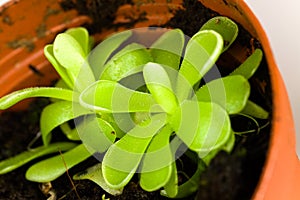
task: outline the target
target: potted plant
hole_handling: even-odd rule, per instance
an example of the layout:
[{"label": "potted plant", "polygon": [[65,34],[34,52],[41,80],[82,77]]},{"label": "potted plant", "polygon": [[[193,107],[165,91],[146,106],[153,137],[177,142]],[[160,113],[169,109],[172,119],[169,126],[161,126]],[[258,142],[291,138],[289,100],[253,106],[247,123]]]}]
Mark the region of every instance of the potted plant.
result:
[{"label": "potted plant", "polygon": [[[165,24],[168,20],[170,23],[170,18],[165,12],[162,8],[166,8],[168,12],[173,9],[178,9],[182,6],[179,2],[173,3],[162,4],[154,3],[155,4],[141,2],[139,1],[132,5],[128,4],[120,6],[117,12],[115,19],[115,24],[122,30],[126,24],[127,25],[133,22],[135,26],[144,26],[150,23],[158,25],[160,23]],[[13,55],[27,56],[26,62],[21,64],[21,69],[25,70],[26,73],[20,72],[20,76],[26,77],[30,77],[30,81],[32,81],[44,79],[37,75],[35,80],[31,78],[33,76],[27,76],[33,71],[28,70],[28,66],[32,66],[30,68],[36,69],[32,63],[39,63],[38,68],[44,69],[44,66],[49,64],[47,63],[39,61],[42,60],[42,53],[38,46],[42,47],[46,42],[50,42],[52,36],[53,40],[53,35],[53,30],[62,31],[71,24],[73,26],[79,25],[82,23],[90,23],[90,18],[83,16],[72,18],[77,15],[72,10],[62,14],[63,16],[67,15],[71,16],[71,23],[68,22],[62,25],[64,26],[54,27],[57,29],[51,29],[52,31],[42,31],[42,33],[46,35],[42,39],[42,41],[35,42],[34,40],[24,40],[24,38],[9,44],[19,46],[26,48],[18,48],[11,54],[9,54],[3,62],[6,65],[13,60],[7,59]],[[227,11],[233,12],[237,15],[232,16],[228,14],[232,18],[243,24],[246,29],[251,32],[256,38],[257,33],[251,31],[253,26],[258,26],[257,32],[262,31],[261,27],[256,24],[257,22],[251,14],[247,14],[242,11],[249,11],[243,3],[239,4],[235,4],[229,1],[216,1],[216,5],[211,5],[214,3],[207,1],[209,2],[202,2],[207,6],[213,8],[220,12],[220,14],[227,15]],[[259,185],[255,194],[253,198],[264,198],[269,199],[267,198],[275,199],[268,196],[275,192],[271,188],[269,193],[263,185]],[[278,86],[283,87],[281,82],[277,83],[278,79],[272,79],[273,76],[278,75],[276,69],[271,68],[270,65],[273,66],[274,62],[267,54],[266,56],[269,66],[270,73],[271,75],[272,85],[275,84],[279,84]],[[266,166],[264,172],[262,176],[261,183],[270,181],[270,180],[281,174],[276,172],[272,177],[268,174],[273,172],[268,170],[268,162],[274,163],[276,161],[267,161]],[[294,163],[294,171],[298,170],[298,161],[296,158],[295,153],[293,153],[294,148],[292,147],[290,155],[285,153],[286,163]],[[160,8],[159,10],[165,17],[161,18],[161,17],[158,18],[153,15],[148,15],[147,18],[151,20],[147,21],[143,17],[144,12],[150,12],[149,9]],[[273,104],[276,105],[274,111],[272,112],[273,120],[276,115],[276,109],[281,105],[276,98],[286,98],[281,95],[277,96],[273,89]],[[101,35],[96,35],[96,39],[101,38],[112,31],[111,27],[108,24],[107,27],[102,27]],[[262,40],[263,47],[266,54],[271,52],[266,42],[264,43],[262,39],[266,39],[264,34],[260,35],[258,34],[259,39]],[[272,122],[272,134],[276,134],[280,134],[275,131],[274,127],[278,126],[283,128],[287,125],[279,125],[276,120]],[[9,25],[10,21],[14,21],[12,17],[8,14],[9,8],[4,12],[4,16],[6,16],[6,25]],[[30,50],[30,44],[31,46],[33,41],[37,48],[35,53],[25,52]],[[290,178],[292,178],[288,180],[294,180],[296,181],[298,177],[292,176],[284,176],[283,180],[281,176],[281,181]],[[270,148],[270,156],[272,156],[267,158],[269,159],[277,157],[273,159],[280,159],[272,153],[272,146]],[[296,187],[296,183],[285,190],[283,191],[291,190],[289,191],[298,192],[292,186]],[[268,183],[273,184],[275,188],[283,182],[273,181]],[[5,80],[5,78],[9,78],[10,74],[6,72],[3,83],[8,84]],[[289,192],[291,194],[291,198],[297,198],[298,194]],[[280,194],[276,194],[276,198],[280,199],[280,195],[285,193],[281,193],[280,190],[276,190]],[[128,14],[133,12],[127,12],[132,9],[134,14],[132,19]],[[21,1],[20,4],[12,5],[12,7],[22,4],[23,2],[25,6],[27,1]],[[244,54],[239,54],[237,59],[242,59]],[[54,17],[58,17],[61,13],[57,11]],[[280,168],[279,165],[282,162],[278,162],[275,168]],[[69,4],[69,6],[76,7],[76,4]],[[49,7],[43,7],[48,9],[48,13],[54,13],[49,11]],[[22,82],[28,83],[24,77]],[[86,14],[82,10],[78,9],[81,13]],[[280,141],[288,141],[289,138],[285,139]],[[40,73],[46,73],[43,71],[37,71]],[[47,21],[45,15],[43,20]],[[67,4],[63,4],[65,9]],[[8,89],[5,93],[13,89]],[[275,153],[279,150],[273,150]],[[272,139],[275,140],[273,135],[272,135]],[[151,79],[151,75],[149,75],[149,79]],[[11,80],[10,83],[15,84]],[[274,87],[271,88],[277,88],[277,85]],[[199,6],[198,2],[195,3]],[[51,14],[50,17],[48,15],[47,17],[51,18]],[[12,86],[16,89],[15,85]],[[32,31],[32,27],[31,29],[28,31]],[[219,11],[219,6],[221,7]],[[168,101],[167,105],[170,103]],[[275,103],[278,102],[278,105]],[[266,178],[263,177],[266,176]]]}]

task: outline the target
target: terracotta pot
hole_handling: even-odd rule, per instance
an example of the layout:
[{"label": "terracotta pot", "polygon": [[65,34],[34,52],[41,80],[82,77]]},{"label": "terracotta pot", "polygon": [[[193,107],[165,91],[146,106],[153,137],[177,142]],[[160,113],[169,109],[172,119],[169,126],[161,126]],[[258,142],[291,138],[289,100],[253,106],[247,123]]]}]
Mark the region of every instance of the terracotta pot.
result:
[{"label": "terracotta pot", "polygon": [[[93,23],[95,19],[91,19],[91,13],[81,10],[75,10],[76,6],[62,8],[60,4],[64,0],[50,0],[46,1],[32,0],[13,0],[0,8],[0,43],[2,44],[0,48],[0,97],[12,91],[22,88],[39,85],[49,85],[57,76],[46,60],[43,55],[43,46],[51,42],[57,33],[61,32],[70,27]],[[271,79],[273,110],[272,114],[273,118],[271,132],[271,139],[267,159],[259,183],[253,196],[254,200],[263,200],[300,199],[300,164],[295,152],[295,132],[291,112],[287,95],[283,82],[276,65],[268,39],[262,27],[257,19],[246,4],[242,1],[230,0],[199,0],[206,6],[222,15],[228,16],[243,25],[243,27],[261,42],[267,62]],[[163,0],[150,1],[144,0],[133,0],[133,4],[128,4],[120,5],[116,13],[116,17],[112,19],[109,12],[102,20],[106,23],[103,27],[99,27],[100,32],[95,35],[98,41],[102,39],[109,34],[113,32],[128,28],[149,26],[154,24],[158,26],[164,24],[173,16],[174,12],[182,7],[182,0],[173,0],[169,1]],[[87,5],[87,10],[93,3],[93,1],[86,1]],[[24,107],[24,103],[18,105],[15,109]]]}]

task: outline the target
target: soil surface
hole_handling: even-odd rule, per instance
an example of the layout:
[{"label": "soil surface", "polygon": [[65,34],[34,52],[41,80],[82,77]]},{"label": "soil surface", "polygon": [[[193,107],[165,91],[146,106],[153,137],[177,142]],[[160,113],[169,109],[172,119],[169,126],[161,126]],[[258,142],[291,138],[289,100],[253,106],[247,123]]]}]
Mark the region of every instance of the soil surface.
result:
[{"label": "soil surface", "polygon": [[[203,174],[200,183],[201,187],[195,196],[185,199],[218,200],[235,200],[250,199],[258,182],[265,159],[268,147],[270,134],[270,126],[262,130],[257,134],[251,134],[246,137],[237,137],[235,147],[231,155],[221,151],[213,160],[211,164]],[[43,194],[39,184],[27,181],[24,176],[26,170],[31,163],[29,164],[0,177],[0,200],[25,199],[35,200],[36,199],[46,199],[55,195],[56,199],[98,199],[102,199],[103,190],[91,181],[73,181],[76,188],[77,195],[67,174],[52,182],[52,193]],[[44,99],[33,102],[34,103],[29,110],[21,112],[8,112],[1,115],[0,120],[0,160],[24,151],[35,136],[39,130],[39,117],[42,107],[46,105],[48,101]],[[191,36],[196,33],[205,21],[218,14],[206,9],[202,4],[197,1],[184,0],[183,9],[176,12],[174,16],[164,27],[181,28],[185,34]],[[98,1],[66,0],[62,0],[62,6],[66,9],[77,9],[80,13],[89,15],[93,17],[99,15],[96,20],[106,20],[104,26],[109,24],[114,17],[112,13],[121,5],[131,1],[115,1],[107,6],[107,1],[97,0]],[[267,62],[263,61],[257,73],[250,81],[252,86],[251,99],[271,112],[272,108],[270,81],[266,63]],[[140,189],[135,179],[124,189],[124,195],[116,197],[106,196],[106,198],[115,199],[125,199],[129,200],[138,199],[148,199],[152,200],[165,198],[161,197],[158,192],[148,193]],[[236,42],[238,45],[247,46],[246,50],[249,56],[253,48],[260,47],[259,42],[252,38],[244,29],[240,27],[240,33]],[[234,59],[228,63],[228,59],[226,53],[217,64],[221,73],[225,75],[229,73],[227,66],[237,67],[240,63]],[[98,161],[91,157],[88,161],[69,170],[70,175],[81,171]],[[251,128],[252,124],[247,122],[243,124],[240,123],[241,119],[232,119],[235,128],[246,127]],[[58,136],[57,140],[65,140],[61,133],[54,133]],[[88,27],[95,32],[101,30],[101,27]],[[101,15],[99,10],[106,11]],[[88,12],[90,8],[93,12]],[[266,122],[261,121],[262,124]]]}]

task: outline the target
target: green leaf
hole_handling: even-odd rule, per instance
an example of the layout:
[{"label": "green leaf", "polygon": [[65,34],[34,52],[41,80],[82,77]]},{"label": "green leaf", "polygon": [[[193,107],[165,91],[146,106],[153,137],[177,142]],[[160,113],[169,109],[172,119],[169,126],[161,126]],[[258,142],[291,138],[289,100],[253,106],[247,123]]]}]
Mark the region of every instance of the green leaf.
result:
[{"label": "green leaf", "polygon": [[188,148],[196,152],[199,152],[203,154],[209,153],[209,152],[220,148],[229,140],[231,131],[230,120],[228,115],[226,111],[220,106],[212,102],[184,101],[181,106],[174,114],[173,118],[169,119],[171,124],[179,138],[188,146]]},{"label": "green leaf", "polygon": [[[95,81],[93,73],[89,66],[87,61],[86,60],[87,54],[86,56],[84,51],[78,42],[70,35],[66,33],[62,33],[57,35],[53,44],[53,47],[54,55],[56,59],[66,70],[73,84],[77,81],[81,83],[76,85],[79,89],[80,90],[85,87],[91,83]],[[80,75],[80,77],[77,76]]]},{"label": "green leaf", "polygon": [[85,59],[86,55],[85,55],[84,51],[78,42],[70,35],[66,33],[61,33],[56,36],[56,37],[53,44],[53,52],[55,57],[60,64],[66,69],[68,74],[72,81],[74,83],[80,71],[81,66],[85,63]]},{"label": "green leaf", "polygon": [[214,31],[210,30],[203,30],[194,35],[188,43],[186,49],[183,61],[180,68],[177,86],[177,92],[180,100],[186,99],[189,95],[194,84],[198,82],[212,67],[221,54],[223,47],[223,40],[221,35]]},{"label": "green leaf", "polygon": [[217,79],[210,82],[206,84],[202,87],[196,92],[196,100],[198,101],[213,102],[218,104],[224,108],[230,114],[234,114],[240,112],[245,106],[250,94],[250,85],[245,77],[238,75],[233,76],[229,76],[222,78]]},{"label": "green leaf", "polygon": [[102,119],[101,119],[94,116],[89,117],[89,116],[84,118],[83,122],[81,122],[77,128],[80,138],[85,145],[86,145],[87,149],[94,152],[98,152],[102,153],[106,151],[114,142],[116,138],[116,134],[114,128],[107,122]]},{"label": "green leaf", "polygon": [[72,28],[68,29],[65,33],[69,34],[70,35],[78,42],[85,54],[85,56],[87,56],[89,52],[89,43],[90,39],[89,38],[89,34],[87,30],[85,28],[81,27],[75,27],[77,28]]},{"label": "green leaf", "polygon": [[178,187],[178,192],[176,196],[173,198],[183,198],[187,197],[196,192],[199,188],[200,177],[202,173],[203,173],[205,169],[205,165],[200,161],[199,161],[197,170],[191,178],[189,178],[189,180]]},{"label": "green leaf", "polygon": [[42,156],[60,151],[65,151],[70,149],[76,146],[76,144],[75,143],[63,142],[59,142],[57,143],[53,143],[46,147],[47,146],[41,146],[28,151],[25,151],[17,155],[1,161],[0,164],[0,174],[4,174],[14,170],[15,169],[33,160]]},{"label": "green leaf", "polygon": [[104,67],[103,67],[108,60],[112,53],[126,40],[132,35],[132,31],[124,31],[113,35],[109,37],[103,41],[93,49],[89,55],[88,60],[96,78],[99,78],[102,73],[104,69]]},{"label": "green leaf", "polygon": [[224,43],[223,52],[227,50],[235,40],[238,34],[238,28],[237,24],[228,18],[226,17],[221,16],[217,16],[209,20],[202,26],[200,30],[213,30],[217,32],[223,37]]},{"label": "green leaf", "polygon": [[255,72],[259,66],[261,62],[263,55],[263,53],[261,49],[256,49],[253,54],[246,59],[240,66],[233,71],[230,75],[241,75],[245,77],[247,79],[251,78],[252,76]]},{"label": "green leaf", "polygon": [[172,169],[171,176],[165,186],[163,190],[161,190],[161,195],[164,196],[171,198],[173,198],[177,196],[178,192],[178,178],[177,171],[176,162],[173,162],[172,165]]},{"label": "green leaf", "polygon": [[169,30],[165,33],[157,40],[152,44],[150,48],[150,52],[152,56],[155,63],[162,64],[163,66],[167,66],[172,68],[176,70],[178,70],[181,58],[183,48],[185,40],[184,41],[184,36],[183,32],[179,29],[172,29],[174,30]]},{"label": "green leaf", "polygon": [[148,119],[149,124],[141,126],[142,125],[138,125],[130,131],[125,135],[118,141],[110,147],[104,157],[102,165],[103,175],[106,182],[110,187],[116,189],[124,187],[130,180],[136,171],[149,144],[155,134],[164,126],[165,122],[165,114],[159,114],[153,116],[149,121]]},{"label": "green leaf", "polygon": [[161,65],[154,63],[149,63],[144,66],[143,74],[147,87],[155,100],[167,113],[172,114],[172,112],[174,112],[178,105],[176,97],[174,94],[172,87],[171,82],[166,71],[165,70]]},{"label": "green leaf", "polygon": [[74,83],[73,82],[70,78],[67,71],[56,59],[54,55],[53,48],[53,44],[49,44],[44,47],[44,54],[45,56],[55,69],[57,73],[58,73],[61,78],[70,89],[72,89],[74,87]]},{"label": "green leaf", "polygon": [[102,167],[101,163],[99,163],[89,168],[84,171],[74,175],[73,178],[75,180],[82,180],[87,179],[92,181],[98,185],[104,190],[108,193],[115,196],[117,195],[121,195],[123,191],[123,188],[118,189],[114,189],[108,186],[103,178]]},{"label": "green leaf", "polygon": [[140,185],[144,190],[149,192],[154,191],[159,189],[167,184],[171,176],[172,172],[172,164],[174,160],[170,147],[170,138],[172,131],[168,125],[162,128],[160,132],[155,135],[149,145],[142,161],[142,166],[140,178]]},{"label": "green leaf", "polygon": [[252,116],[253,117],[259,118],[262,119],[268,119],[269,115],[269,113],[260,106],[253,102],[249,100],[248,100],[245,107],[244,108],[241,112],[241,113]]},{"label": "green leaf", "polygon": [[118,81],[123,78],[129,75],[142,71],[142,67],[147,63],[152,61],[153,60],[149,51],[142,45],[134,43],[132,43],[123,48],[122,50],[115,55],[105,64],[103,73],[102,74],[100,79],[103,80],[107,80]]},{"label": "green leaf", "polygon": [[60,99],[60,100],[73,101],[73,95],[77,96],[75,95],[77,94],[72,91],[67,89],[48,87],[35,87],[33,88],[28,88],[16,91],[9,94],[5,96],[0,99],[0,110],[5,110],[19,102],[25,99],[35,97],[46,97]]},{"label": "green leaf", "polygon": [[[47,146],[49,143],[51,139],[51,135],[50,134],[53,129],[57,127],[70,120],[83,115],[92,113],[88,110],[83,108],[78,104],[77,104],[70,102],[64,101],[60,101],[49,105],[44,108],[41,115],[40,122],[40,126],[42,135],[43,143]],[[77,107],[77,111],[75,113],[75,106]]]},{"label": "green leaf", "polygon": [[92,152],[89,152],[84,145],[85,144],[81,144],[79,145],[78,145],[74,148],[64,153],[44,160],[37,163],[33,165],[27,170],[26,175],[26,179],[31,181],[38,182],[49,182],[54,180],[63,174],[74,166],[80,163],[85,160],[92,155]]},{"label": "green leaf", "polygon": [[[80,98],[80,103],[83,107],[94,110],[99,111],[112,113],[145,112],[151,111],[156,112],[162,112],[162,110],[157,104],[153,98],[149,93],[145,93],[132,90],[125,87],[116,82],[112,81],[105,80],[101,80],[96,82],[89,87],[81,93]],[[154,109],[154,105],[157,105]]]}]

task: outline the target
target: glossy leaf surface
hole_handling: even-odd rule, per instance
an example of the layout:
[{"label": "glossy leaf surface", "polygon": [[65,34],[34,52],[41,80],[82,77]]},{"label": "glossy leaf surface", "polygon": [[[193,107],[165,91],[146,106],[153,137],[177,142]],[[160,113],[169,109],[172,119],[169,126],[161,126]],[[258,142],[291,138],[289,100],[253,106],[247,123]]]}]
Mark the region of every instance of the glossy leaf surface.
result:
[{"label": "glossy leaf surface", "polygon": [[142,45],[134,43],[130,44],[124,48],[110,59],[104,67],[104,70],[102,74],[100,79],[103,80],[107,80],[118,81],[123,78],[131,74],[137,73],[137,72],[141,71],[143,66],[147,63],[152,61],[152,59],[151,55],[147,49]]},{"label": "glossy leaf surface", "polygon": [[154,136],[149,145],[142,161],[141,173],[140,176],[140,185],[144,190],[149,191],[153,191],[157,190],[166,185],[171,177],[172,173],[172,163],[174,162],[172,153],[170,147],[169,142],[172,131],[170,127],[167,125],[158,133]]},{"label": "glossy leaf surface", "polygon": [[48,87],[35,87],[33,88],[28,88],[16,91],[9,94],[1,98],[0,99],[0,110],[4,110],[8,108],[25,99],[35,97],[45,97],[54,98],[62,100],[71,101],[73,100],[73,95],[74,95],[73,91],[67,89]]},{"label": "glossy leaf surface", "polygon": [[95,47],[91,52],[88,57],[88,60],[96,78],[97,81],[103,72],[104,68],[105,67],[103,67],[110,57],[113,52],[124,42],[132,35],[132,31],[125,31],[118,33],[111,36],[107,38]]},{"label": "glossy leaf surface", "polygon": [[25,151],[15,156],[6,159],[1,161],[0,164],[0,174],[4,174],[9,172],[33,160],[42,156],[53,153],[61,151],[66,151],[75,147],[76,145],[75,143],[65,142],[60,142],[58,143],[53,143],[48,146],[43,146],[37,147],[31,150]]},{"label": "glossy leaf surface", "polygon": [[[53,129],[70,120],[80,116],[83,115],[92,113],[90,111],[81,107],[77,104],[70,102],[64,101],[60,101],[51,104],[45,107],[42,112],[40,120],[40,127],[42,135],[43,143],[46,145],[48,145],[51,139],[51,134],[50,134]],[[77,106],[78,107],[77,112],[74,112],[74,106]]]},{"label": "glossy leaf surface", "polygon": [[213,66],[220,55],[222,51],[223,47],[223,40],[221,35],[214,31],[210,30],[203,30],[194,35],[188,43],[186,49],[183,61],[180,67],[179,73],[179,77],[177,87],[177,93],[179,94],[180,100],[187,98],[190,92],[190,88],[202,78]]},{"label": "glossy leaf surface", "polygon": [[88,150],[95,152],[103,153],[104,152],[113,144],[116,138],[116,134],[114,128],[107,122],[100,118],[94,117],[86,117],[85,118],[82,123],[77,128],[81,140],[86,146]]},{"label": "glossy leaf surface", "polygon": [[176,70],[178,70],[182,54],[182,52],[185,40],[183,32],[179,29],[175,29],[173,30],[169,30],[160,37],[152,44],[150,48],[150,52],[153,58],[153,62],[169,67],[173,68]]},{"label": "glossy leaf surface", "polygon": [[130,180],[136,171],[149,144],[155,134],[164,126],[165,122],[165,114],[159,114],[153,116],[150,121],[148,119],[149,124],[142,126],[138,125],[130,131],[123,137],[109,148],[103,159],[102,168],[105,180],[109,186],[116,189],[124,187]]},{"label": "glossy leaf surface", "polygon": [[26,179],[31,181],[38,182],[49,182],[54,180],[66,172],[67,168],[68,170],[70,169],[74,166],[85,160],[92,155],[92,153],[88,151],[84,145],[85,144],[81,144],[79,145],[78,145],[74,148],[60,155],[55,156],[39,162],[33,165],[27,170],[26,175]]},{"label": "glossy leaf surface", "polygon": [[181,140],[193,151],[205,153],[220,148],[227,142],[230,137],[231,129],[229,116],[223,108],[217,104],[210,102],[184,101],[181,106],[174,115],[170,122],[176,133]]},{"label": "glossy leaf surface", "polygon": [[227,50],[235,40],[238,34],[238,28],[237,24],[227,17],[219,16],[218,16],[209,20],[201,27],[200,31],[203,30],[213,30],[219,33],[222,37],[224,41],[224,43],[223,52]]},{"label": "glossy leaf surface", "polygon": [[217,79],[210,82],[206,84],[202,87],[196,92],[197,101],[213,102],[218,104],[224,108],[230,114],[234,114],[240,112],[245,106],[250,94],[250,85],[245,77],[238,75],[233,76],[229,76],[222,78]]},{"label": "glossy leaf surface", "polygon": [[[133,112],[147,112],[151,109],[157,104],[153,97],[148,93],[139,92],[134,90],[129,89],[116,82],[112,81],[105,80],[101,80],[96,82],[81,93],[80,98],[80,104],[84,107],[94,110],[99,111],[113,113],[119,113],[126,112],[124,113]],[[158,112],[163,110],[156,105],[156,109],[152,111],[156,111]]]},{"label": "glossy leaf surface", "polygon": [[149,63],[147,64],[146,64],[143,70],[143,74],[147,87],[155,100],[165,111],[166,112],[170,114],[175,111],[178,105],[176,96],[175,95],[173,91],[171,82],[166,71],[165,70],[161,65],[154,63]]}]

